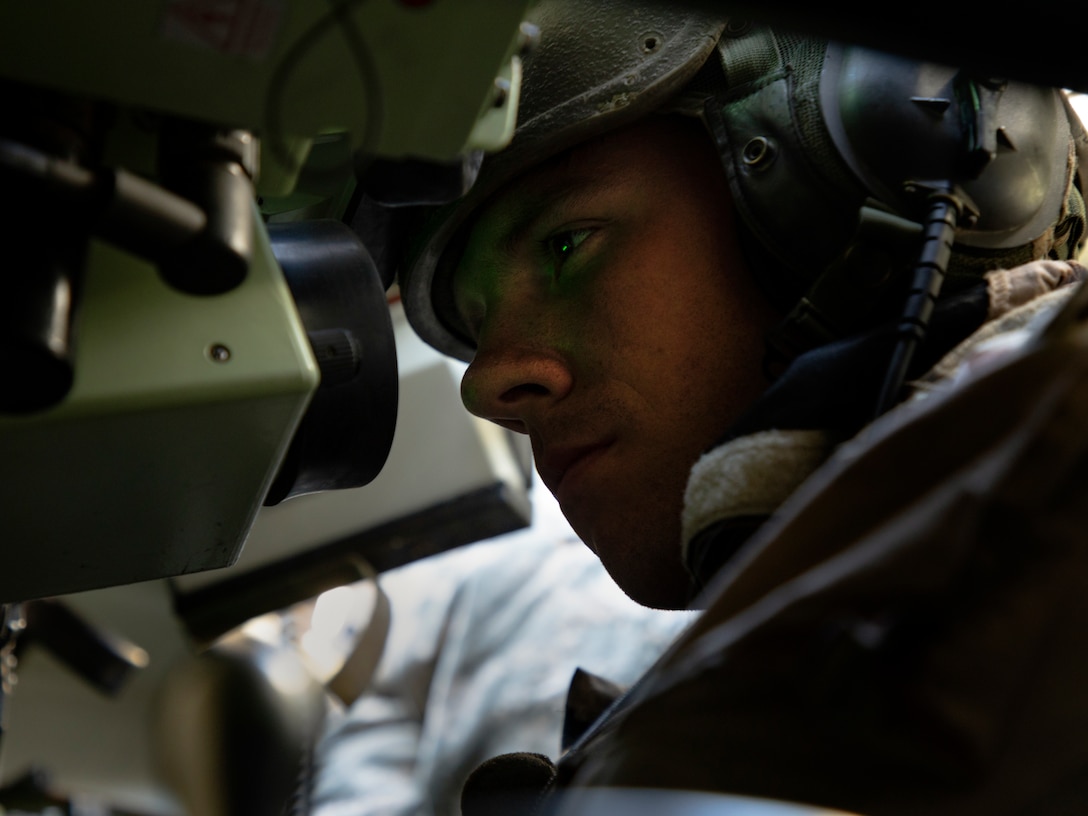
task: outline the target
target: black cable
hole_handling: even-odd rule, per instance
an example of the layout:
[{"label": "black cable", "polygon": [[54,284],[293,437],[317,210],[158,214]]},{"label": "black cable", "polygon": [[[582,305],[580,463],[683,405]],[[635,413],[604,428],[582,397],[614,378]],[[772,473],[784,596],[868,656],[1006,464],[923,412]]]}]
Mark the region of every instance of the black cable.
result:
[{"label": "black cable", "polygon": [[265,107],[265,136],[269,150],[280,164],[292,172],[299,170],[299,165],[290,153],[284,140],[285,131],[282,120],[282,104],[288,80],[303,58],[333,29],[339,28],[346,41],[365,89],[367,108],[365,129],[360,152],[371,152],[379,134],[383,104],[375,63],[369,50],[350,18],[351,8],[367,0],[329,0],[331,8],[297,39],[276,65],[269,83]]},{"label": "black cable", "polygon": [[[376,144],[381,131],[382,116],[384,109],[381,87],[377,80],[377,68],[371,53],[361,35],[350,19],[347,9],[355,0],[329,0],[334,6],[342,25],[342,32],[356,65],[356,69],[366,89],[368,106],[361,146],[357,152],[364,156],[372,155],[376,150]],[[355,171],[359,173],[363,168],[357,166]]]},{"label": "black cable", "polygon": [[930,208],[923,226],[923,244],[919,259],[915,266],[913,276],[905,305],[897,327],[898,338],[878,401],[875,416],[880,416],[899,402],[915,350],[924,340],[935,303],[942,287],[951,254],[956,226],[965,204],[949,191],[936,191],[929,195]]}]

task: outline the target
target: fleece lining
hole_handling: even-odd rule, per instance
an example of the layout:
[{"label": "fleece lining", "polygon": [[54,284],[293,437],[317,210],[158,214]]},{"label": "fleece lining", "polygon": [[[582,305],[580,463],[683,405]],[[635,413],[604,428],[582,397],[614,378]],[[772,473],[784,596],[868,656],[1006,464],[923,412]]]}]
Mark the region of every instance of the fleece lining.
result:
[{"label": "fleece lining", "polygon": [[738,438],[703,455],[693,468],[687,485],[682,522],[682,539],[685,559],[688,544],[693,536],[715,522],[738,516],[769,515],[830,455],[833,445],[829,435],[821,430],[767,430]]}]

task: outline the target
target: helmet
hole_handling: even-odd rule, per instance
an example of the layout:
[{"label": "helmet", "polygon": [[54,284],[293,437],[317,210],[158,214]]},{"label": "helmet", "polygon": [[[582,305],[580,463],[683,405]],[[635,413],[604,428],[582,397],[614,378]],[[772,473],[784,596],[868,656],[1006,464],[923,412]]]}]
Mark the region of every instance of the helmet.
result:
[{"label": "helmet", "polygon": [[457,260],[458,232],[495,191],[537,163],[587,139],[657,111],[700,116],[717,147],[740,218],[739,230],[749,263],[767,294],[791,313],[787,342],[798,350],[857,330],[896,286],[916,257],[928,191],[954,189],[971,212],[957,230],[948,275],[955,280],[1042,257],[1070,258],[1079,250],[1086,227],[1077,167],[1088,167],[1088,138],[1061,91],[971,74],[967,71],[828,42],[691,9],[681,13],[658,0],[540,0],[528,20],[540,28],[540,45],[526,58],[519,122],[509,147],[484,159],[474,185],[464,197],[432,212],[415,237],[398,275],[408,320],[420,336],[440,352],[468,361],[475,349],[454,308],[448,282]]}]

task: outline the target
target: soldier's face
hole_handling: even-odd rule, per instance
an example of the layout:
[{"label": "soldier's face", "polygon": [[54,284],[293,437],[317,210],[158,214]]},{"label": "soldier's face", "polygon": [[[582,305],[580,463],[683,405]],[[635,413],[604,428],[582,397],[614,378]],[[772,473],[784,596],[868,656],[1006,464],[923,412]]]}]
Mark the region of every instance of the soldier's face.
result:
[{"label": "soldier's face", "polygon": [[753,284],[738,247],[728,187],[715,152],[697,122],[657,116],[585,144],[519,178],[494,197],[475,219],[453,281],[456,305],[479,345],[462,383],[462,398],[470,412],[530,436],[538,471],[574,529],[598,555],[616,582],[635,600],[651,606],[679,606],[689,599],[688,579],[680,559],[680,516],[688,472],[696,460],[766,387],[762,374],[763,336],[778,317]]}]

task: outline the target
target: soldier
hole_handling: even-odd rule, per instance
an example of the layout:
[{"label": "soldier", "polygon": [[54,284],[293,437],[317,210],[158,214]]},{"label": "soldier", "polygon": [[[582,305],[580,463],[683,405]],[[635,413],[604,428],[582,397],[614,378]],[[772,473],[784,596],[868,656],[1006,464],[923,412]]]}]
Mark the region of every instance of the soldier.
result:
[{"label": "soldier", "polygon": [[[1088,139],[1061,92],[660,6],[548,0],[534,10],[541,45],[527,60],[519,125],[511,146],[485,160],[469,194],[434,213],[419,233],[399,277],[408,317],[426,342],[470,363],[461,390],[468,410],[531,438],[538,471],[574,528],[629,596],[648,606],[705,608],[704,614],[621,703],[540,779],[547,787],[644,786],[744,793],[878,814],[1064,813],[1088,802],[1088,643],[1088,565],[1076,542],[1079,456],[1086,438],[1074,421],[1076,400],[1087,395],[1077,364],[1075,302],[1085,224],[1078,159],[1088,157]],[[984,376],[979,361],[1025,337],[1030,343]]]}]

